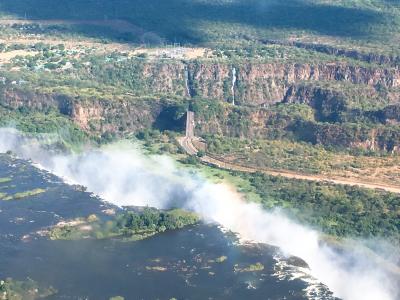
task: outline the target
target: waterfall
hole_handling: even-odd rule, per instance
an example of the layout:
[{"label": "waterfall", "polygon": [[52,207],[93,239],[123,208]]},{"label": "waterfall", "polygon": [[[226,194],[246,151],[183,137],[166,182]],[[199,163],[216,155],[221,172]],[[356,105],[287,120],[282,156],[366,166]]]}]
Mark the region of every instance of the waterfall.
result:
[{"label": "waterfall", "polygon": [[236,69],[234,66],[232,69],[232,85],[231,89],[232,95],[233,101],[232,99],[232,104],[235,105],[235,89],[237,78]]},{"label": "waterfall", "polygon": [[186,66],[185,69],[185,84],[187,95],[190,97],[192,97],[189,81],[189,71]]}]

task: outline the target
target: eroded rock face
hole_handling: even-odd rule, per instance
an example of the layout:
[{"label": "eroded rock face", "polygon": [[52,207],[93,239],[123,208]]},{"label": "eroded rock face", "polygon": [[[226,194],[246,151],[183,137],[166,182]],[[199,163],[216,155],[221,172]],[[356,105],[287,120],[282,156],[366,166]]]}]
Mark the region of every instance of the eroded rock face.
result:
[{"label": "eroded rock face", "polygon": [[[196,116],[196,135],[213,134],[246,138],[279,138],[279,133],[303,141],[330,146],[336,146],[354,148],[360,148],[373,151],[385,151],[393,153],[400,153],[400,133],[396,130],[383,126],[376,128],[354,127],[333,123],[319,123],[304,121],[300,123],[294,119],[282,117],[265,108],[250,108],[238,110],[228,105],[220,114],[210,116],[206,119],[201,115]],[[1,105],[15,109],[26,108],[43,111],[51,109],[58,109],[73,120],[79,127],[94,134],[135,132],[157,126],[161,116],[172,107],[170,103],[159,100],[150,100],[127,99],[123,100],[91,99],[78,99],[63,95],[50,95],[10,91],[6,91],[2,98]],[[387,122],[394,122],[400,119],[398,106],[392,105],[379,112]]]},{"label": "eroded rock face", "polygon": [[237,78],[234,85],[235,103],[239,105],[247,105],[256,106],[272,104],[282,100],[290,87],[301,82],[314,81],[314,82],[323,81],[344,82],[388,89],[400,87],[400,71],[394,68],[372,68],[350,65],[344,63],[306,64],[282,63],[242,63],[210,62],[193,61],[189,62],[149,62],[145,63],[137,69],[142,73],[138,83],[146,94],[158,95],[159,94],[189,97],[187,90],[190,90],[191,96],[198,96],[202,98],[231,102],[233,96],[232,89],[233,69]]},{"label": "eroded rock face", "polygon": [[[233,64],[218,62],[201,62],[197,61],[185,62],[160,61],[143,63],[134,70],[140,73],[136,78],[135,86],[139,87],[144,95],[159,95],[189,97],[188,90],[192,96],[221,101],[228,101],[233,97],[232,88],[233,70],[235,70],[236,79],[233,89],[235,96],[235,104],[242,105],[259,106],[264,104],[268,105],[282,101],[290,88],[294,85],[305,82],[316,82],[320,81],[343,82],[368,86],[375,88],[384,88],[389,89],[400,87],[400,70],[393,68],[387,69],[383,68],[369,68],[360,66],[348,65],[343,63],[309,64],[277,63],[239,63]],[[31,93],[16,95],[15,102],[22,101],[32,106],[37,105],[46,106],[48,101],[42,97],[39,102]]]},{"label": "eroded rock face", "polygon": [[158,100],[136,100],[127,99],[123,100],[117,99],[98,99],[94,98],[88,99],[82,99],[60,94],[48,94],[29,92],[14,90],[5,90],[1,98],[1,105],[14,109],[24,109],[45,112],[53,109],[69,117],[80,127],[84,130],[94,133],[137,131],[151,127],[156,121],[165,104]]},{"label": "eroded rock face", "polygon": [[119,100],[115,101],[92,99],[83,103],[79,102],[75,102],[73,108],[71,116],[75,123],[79,125],[83,129],[89,131],[101,133],[108,132],[124,132],[131,131],[136,132],[151,127],[162,110],[162,104],[156,101],[150,104],[143,101],[136,101],[133,103],[128,100]]},{"label": "eroded rock face", "polygon": [[22,91],[14,89],[6,89],[0,97],[2,105],[14,109],[23,108],[32,109],[42,111],[47,111],[54,108],[58,110],[63,114],[70,115],[72,111],[73,98],[60,94],[49,94],[37,93],[29,91]]},{"label": "eroded rock face", "polygon": [[[355,84],[361,84],[373,86],[380,85],[389,88],[400,86],[400,72],[395,70],[373,69],[335,64],[318,65],[298,64],[247,64],[237,69],[238,81],[238,91],[237,96],[239,103],[244,103],[253,105],[268,104],[279,102],[282,100],[289,87],[296,83],[304,81],[343,81]],[[222,78],[227,73],[226,70],[220,74]]]},{"label": "eroded rock face", "polygon": [[317,65],[299,64],[269,64],[253,65],[249,64],[238,70],[238,80],[242,85],[243,92],[238,92],[238,97],[242,103],[257,105],[265,103],[274,103],[282,101],[288,89],[295,83],[306,81],[343,81],[355,84],[362,84],[371,86],[375,86],[379,85],[388,88],[398,87],[400,84],[400,73],[396,70],[372,69],[336,64]]},{"label": "eroded rock face", "polygon": [[148,94],[170,94],[184,96],[186,91],[184,83],[185,79],[185,65],[182,63],[154,63],[152,64],[143,64],[143,76],[146,80],[149,89]]},{"label": "eroded rock face", "polygon": [[[358,66],[349,66],[342,63],[322,64],[244,63],[234,65],[225,63],[191,61],[193,62],[147,62],[138,68],[143,86],[143,94],[155,96],[151,101],[129,96],[116,99],[81,98],[60,94],[46,94],[20,90],[11,87],[2,91],[0,97],[0,105],[14,109],[30,109],[44,111],[55,109],[68,116],[83,129],[98,134],[109,132],[135,132],[155,126],[164,112],[171,105],[164,100],[159,100],[164,96],[180,96],[185,99],[192,96],[224,102],[228,101],[232,95],[232,84],[233,68],[236,72],[237,80],[234,87],[236,107],[244,105],[251,107],[248,111],[242,109],[240,113],[233,113],[234,108],[228,108],[219,116],[214,116],[209,119],[202,119],[202,116],[196,116],[197,126],[197,134],[213,133],[239,137],[280,138],[281,132],[287,132],[300,140],[328,145],[341,145],[345,147],[359,147],[372,150],[381,149],[389,151],[398,151],[399,139],[395,130],[388,132],[381,129],[375,131],[364,129],[360,130],[344,127],[335,123],[339,112],[346,112],[346,104],[340,91],[330,90],[304,85],[304,82],[333,81],[341,81],[353,84],[358,84],[368,88],[368,93],[374,94],[378,86],[389,89],[400,87],[400,73],[399,69],[369,68]],[[278,102],[307,104],[320,114],[315,115],[315,121],[328,122],[323,125],[311,122],[298,125],[294,121],[272,113],[260,107],[264,104],[270,105]],[[400,112],[397,106],[393,105],[375,113],[374,117],[382,123],[396,125],[400,120]],[[396,95],[391,98],[396,100]]]}]

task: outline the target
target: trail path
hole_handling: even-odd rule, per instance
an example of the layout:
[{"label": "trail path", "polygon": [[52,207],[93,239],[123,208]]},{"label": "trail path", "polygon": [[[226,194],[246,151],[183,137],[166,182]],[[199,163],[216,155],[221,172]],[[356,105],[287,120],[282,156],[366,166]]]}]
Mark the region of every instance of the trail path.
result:
[{"label": "trail path", "polygon": [[[214,166],[223,169],[250,173],[261,172],[273,176],[279,176],[291,179],[295,179],[319,182],[324,182],[343,185],[356,186],[372,189],[377,189],[400,194],[400,186],[375,183],[347,178],[340,177],[304,174],[292,171],[284,170],[277,170],[264,168],[260,168],[244,166],[225,161],[222,158],[206,155],[200,158],[202,163]],[[196,155],[198,151],[192,142],[197,138],[181,137],[177,139],[182,148],[190,155]]]}]

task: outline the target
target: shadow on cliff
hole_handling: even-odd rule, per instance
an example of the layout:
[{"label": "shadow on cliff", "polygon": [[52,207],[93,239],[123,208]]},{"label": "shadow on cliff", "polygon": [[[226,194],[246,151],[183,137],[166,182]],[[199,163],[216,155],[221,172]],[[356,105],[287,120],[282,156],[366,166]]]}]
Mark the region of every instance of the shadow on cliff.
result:
[{"label": "shadow on cliff", "polygon": [[[369,30],[386,18],[385,14],[370,10],[343,7],[327,4],[314,4],[304,0],[289,0],[285,1],[269,0],[239,0],[235,1],[195,0],[75,0],[64,1],[44,0],[2,0],[0,6],[1,12],[21,18],[51,20],[102,20],[105,24],[78,24],[72,27],[74,31],[93,36],[104,36],[108,38],[137,42],[159,43],[164,42],[188,42],[194,44],[207,42],[221,38],[228,31],[232,29],[232,24],[243,25],[265,30],[272,30],[283,29],[289,31],[299,30],[311,31],[330,36],[362,38],[370,34]],[[130,28],[122,23],[110,25],[109,20],[124,20],[138,27]],[[239,37],[244,32],[236,32]],[[204,24],[211,21],[212,25]]]},{"label": "shadow on cliff", "polygon": [[153,125],[153,129],[157,129],[161,131],[170,130],[168,131],[182,132],[185,130],[186,124],[186,114],[187,106],[184,104],[180,105],[175,105],[169,106],[163,109],[157,117]]}]

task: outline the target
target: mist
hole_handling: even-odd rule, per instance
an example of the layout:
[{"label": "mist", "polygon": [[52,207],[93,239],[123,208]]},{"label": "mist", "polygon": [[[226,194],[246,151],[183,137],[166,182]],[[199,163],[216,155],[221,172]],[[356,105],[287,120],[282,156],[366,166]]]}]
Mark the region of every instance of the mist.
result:
[{"label": "mist", "polygon": [[395,300],[400,296],[395,280],[381,265],[371,261],[371,257],[358,249],[359,241],[349,241],[352,250],[338,251],[322,241],[319,232],[297,223],[278,211],[266,211],[259,204],[246,202],[234,188],[228,185],[209,182],[197,174],[178,168],[173,160],[166,156],[149,156],[142,153],[140,148],[129,142],[121,142],[98,149],[92,149],[80,154],[52,154],[42,147],[43,140],[25,137],[14,129],[0,129],[0,152],[11,151],[21,158],[30,159],[39,166],[64,179],[67,183],[83,185],[106,201],[119,206],[148,206],[164,209],[179,207],[197,212],[207,222],[216,223],[237,234],[244,240],[266,243],[280,248],[283,253],[300,257],[310,266],[310,274],[318,280],[329,287],[336,297],[354,300]]}]

